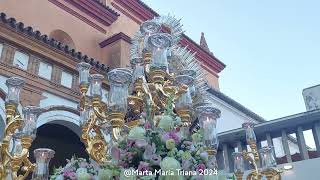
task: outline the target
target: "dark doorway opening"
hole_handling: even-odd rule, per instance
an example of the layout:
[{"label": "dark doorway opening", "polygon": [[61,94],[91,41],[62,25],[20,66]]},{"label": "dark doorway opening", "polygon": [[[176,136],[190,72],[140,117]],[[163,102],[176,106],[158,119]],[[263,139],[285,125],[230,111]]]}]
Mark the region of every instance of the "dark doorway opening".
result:
[{"label": "dark doorway opening", "polygon": [[54,158],[50,162],[50,173],[52,173],[53,167],[57,168],[61,166],[63,167],[67,163],[66,159],[71,159],[72,156],[80,157],[88,159],[88,154],[86,153],[85,146],[81,141],[77,134],[68,128],[62,125],[54,124],[45,124],[37,129],[37,136],[30,148],[30,156],[31,162],[35,162],[33,155],[33,151],[38,148],[49,148],[55,151]]}]

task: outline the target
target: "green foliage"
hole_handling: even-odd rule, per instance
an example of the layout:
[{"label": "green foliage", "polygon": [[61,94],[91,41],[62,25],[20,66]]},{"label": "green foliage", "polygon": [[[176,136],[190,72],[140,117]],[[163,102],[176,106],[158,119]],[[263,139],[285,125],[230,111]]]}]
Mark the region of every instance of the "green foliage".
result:
[{"label": "green foliage", "polygon": [[164,115],[173,116],[174,116],[173,110],[174,106],[173,108],[174,100],[174,96],[170,95],[168,98],[166,107],[165,108]]}]

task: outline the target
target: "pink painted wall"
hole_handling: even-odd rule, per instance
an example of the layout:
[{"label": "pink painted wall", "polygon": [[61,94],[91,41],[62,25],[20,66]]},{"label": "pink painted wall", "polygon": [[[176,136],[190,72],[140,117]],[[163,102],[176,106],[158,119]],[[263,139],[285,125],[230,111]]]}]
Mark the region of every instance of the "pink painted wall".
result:
[{"label": "pink painted wall", "polygon": [[103,33],[71,14],[47,0],[6,0],[4,1],[0,1],[0,11],[6,13],[8,17],[13,17],[22,22],[27,26],[31,26],[36,30],[38,30],[45,34],[49,35],[53,31],[58,29],[63,31],[71,37],[75,45],[77,51],[80,51],[89,56],[99,60],[103,63],[107,63],[107,56],[103,52],[99,46],[99,43],[116,33],[123,32],[131,37],[135,33],[139,25],[124,15],[120,15],[117,21],[110,26],[105,26],[86,14],[62,0],[57,0],[57,1],[81,15],[104,29],[107,33]]}]

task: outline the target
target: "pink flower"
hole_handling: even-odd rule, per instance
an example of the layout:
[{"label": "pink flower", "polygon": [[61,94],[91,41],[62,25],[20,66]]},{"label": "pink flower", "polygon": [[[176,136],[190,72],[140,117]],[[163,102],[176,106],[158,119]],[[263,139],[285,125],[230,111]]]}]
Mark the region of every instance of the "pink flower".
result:
[{"label": "pink flower", "polygon": [[88,163],[86,162],[80,162],[79,167],[82,168],[86,168],[88,165]]},{"label": "pink flower", "polygon": [[134,145],[135,141],[131,140],[128,140],[127,144],[127,148],[130,148]]},{"label": "pink flower", "polygon": [[144,128],[147,129],[151,129],[151,125],[148,121],[144,124]]},{"label": "pink flower", "polygon": [[149,169],[149,163],[148,163],[141,161],[140,162],[140,163],[138,167],[138,170],[141,171],[148,171]]},{"label": "pink flower", "polygon": [[174,131],[172,131],[170,132],[165,133],[162,135],[162,139],[165,143],[166,142],[168,141],[166,140],[173,139],[177,145],[181,140],[181,139],[178,134]]},{"label": "pink flower", "polygon": [[75,172],[67,171],[63,173],[63,176],[67,178],[70,178],[72,180],[76,180],[77,179],[76,174]]},{"label": "pink flower", "polygon": [[172,131],[170,133],[169,131],[169,136],[177,143],[179,143],[181,139],[180,138],[177,134],[176,132]]},{"label": "pink flower", "polygon": [[188,146],[191,146],[193,143],[190,141],[184,141],[184,144]]},{"label": "pink flower", "polygon": [[207,167],[203,164],[199,164],[196,169],[197,169],[197,171],[201,170],[205,170],[206,168]]}]

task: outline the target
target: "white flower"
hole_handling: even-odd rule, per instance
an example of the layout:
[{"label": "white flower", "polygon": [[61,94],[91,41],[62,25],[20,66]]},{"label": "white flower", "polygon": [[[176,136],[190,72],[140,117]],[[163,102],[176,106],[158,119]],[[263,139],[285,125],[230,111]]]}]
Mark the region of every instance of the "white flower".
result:
[{"label": "white flower", "polygon": [[180,164],[175,158],[171,157],[166,157],[161,161],[160,166],[163,171],[167,171],[171,170],[176,171],[176,170],[181,168]]},{"label": "white flower", "polygon": [[162,117],[158,125],[158,127],[159,127],[165,131],[170,131],[173,127],[173,120],[171,116],[162,116]]},{"label": "white flower", "polygon": [[87,169],[85,168],[78,168],[76,171],[76,173],[77,175],[83,173],[87,173]]},{"label": "white flower", "polygon": [[135,127],[131,129],[128,136],[130,139],[143,139],[145,136],[146,132],[144,128],[140,127]]},{"label": "white flower", "polygon": [[64,180],[64,179],[63,175],[58,175],[55,180]]},{"label": "white flower", "polygon": [[108,169],[100,169],[98,173],[98,179],[101,180],[111,180],[113,176],[113,174],[112,170]]},{"label": "white flower", "polygon": [[90,175],[86,172],[81,172],[78,174],[77,172],[77,179],[80,180],[90,180]]}]

